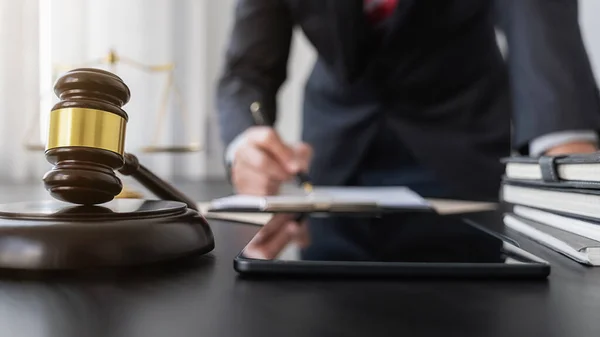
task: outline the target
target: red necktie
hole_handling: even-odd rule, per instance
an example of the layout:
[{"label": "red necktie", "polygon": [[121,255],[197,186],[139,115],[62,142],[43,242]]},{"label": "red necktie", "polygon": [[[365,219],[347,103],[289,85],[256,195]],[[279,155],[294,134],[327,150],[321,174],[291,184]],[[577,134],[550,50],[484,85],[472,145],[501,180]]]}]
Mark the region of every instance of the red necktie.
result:
[{"label": "red necktie", "polygon": [[393,12],[397,5],[399,0],[364,0],[364,8],[370,22],[376,24],[388,18]]}]

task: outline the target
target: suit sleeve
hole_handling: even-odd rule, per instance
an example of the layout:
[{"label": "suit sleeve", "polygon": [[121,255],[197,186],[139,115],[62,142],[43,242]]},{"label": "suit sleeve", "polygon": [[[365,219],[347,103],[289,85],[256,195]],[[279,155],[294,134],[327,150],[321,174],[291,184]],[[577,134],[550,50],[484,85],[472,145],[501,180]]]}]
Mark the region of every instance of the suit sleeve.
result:
[{"label": "suit sleeve", "polygon": [[276,95],[287,76],[287,66],[293,29],[293,23],[288,9],[282,0],[238,0],[235,8],[233,25],[225,55],[224,68],[217,84],[217,112],[221,138],[225,145],[229,145],[236,137],[246,129],[254,124],[250,111],[250,105],[257,101],[261,103],[264,112],[267,116],[269,124],[273,125],[276,121],[277,111]]},{"label": "suit sleeve", "polygon": [[529,153],[529,143],[546,135],[563,132],[597,133],[600,128],[600,96],[588,56],[585,49],[578,19],[578,0],[495,0],[499,26],[506,36],[508,51],[508,63],[513,103],[514,146],[522,153]]}]

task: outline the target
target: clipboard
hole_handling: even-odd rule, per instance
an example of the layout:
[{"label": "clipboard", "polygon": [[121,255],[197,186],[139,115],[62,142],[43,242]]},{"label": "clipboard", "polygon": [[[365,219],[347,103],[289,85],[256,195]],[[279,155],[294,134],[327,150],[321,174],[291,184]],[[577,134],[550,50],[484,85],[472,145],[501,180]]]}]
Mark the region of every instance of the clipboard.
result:
[{"label": "clipboard", "polygon": [[234,195],[212,200],[207,206],[207,212],[266,213],[319,213],[368,214],[390,212],[435,212],[431,203],[407,187],[315,187],[312,193],[300,192],[282,195],[266,196]]}]

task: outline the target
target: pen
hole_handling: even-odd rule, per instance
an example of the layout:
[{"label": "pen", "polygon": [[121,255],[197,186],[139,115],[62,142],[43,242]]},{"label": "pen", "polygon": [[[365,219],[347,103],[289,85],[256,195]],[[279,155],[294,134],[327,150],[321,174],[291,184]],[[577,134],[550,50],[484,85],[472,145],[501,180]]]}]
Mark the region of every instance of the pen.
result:
[{"label": "pen", "polygon": [[[258,125],[268,125],[265,117],[262,111],[261,104],[258,102],[253,102],[250,107],[250,108],[254,122]],[[298,172],[295,177],[296,182],[305,192],[309,193],[313,191],[313,186],[307,174],[303,172]]]}]

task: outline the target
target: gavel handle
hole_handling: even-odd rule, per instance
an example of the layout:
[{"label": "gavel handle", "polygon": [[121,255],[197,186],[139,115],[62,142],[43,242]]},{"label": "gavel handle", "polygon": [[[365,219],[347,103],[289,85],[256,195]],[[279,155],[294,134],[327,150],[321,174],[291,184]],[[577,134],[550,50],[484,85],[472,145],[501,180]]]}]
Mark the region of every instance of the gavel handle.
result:
[{"label": "gavel handle", "polygon": [[183,202],[191,209],[198,211],[197,204],[192,200],[180,191],[154,174],[140,163],[136,156],[132,154],[127,153],[124,155],[125,161],[125,165],[118,171],[123,174],[132,177],[135,179],[159,198],[167,200]]}]

